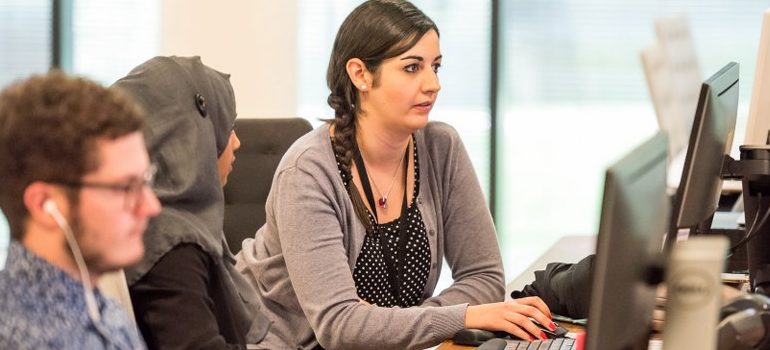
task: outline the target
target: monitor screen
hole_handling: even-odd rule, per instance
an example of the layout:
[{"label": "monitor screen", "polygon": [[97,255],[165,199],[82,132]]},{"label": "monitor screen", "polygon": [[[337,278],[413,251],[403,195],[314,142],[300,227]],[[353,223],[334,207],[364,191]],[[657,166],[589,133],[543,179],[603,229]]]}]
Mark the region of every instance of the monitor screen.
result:
[{"label": "monitor screen", "polygon": [[669,211],[669,201],[666,194],[667,137],[662,133],[658,133],[608,169],[606,173],[604,192],[597,246],[587,332],[587,350],[646,349],[655,299],[656,286],[662,279],[662,267],[665,263],[661,248]]},{"label": "monitor screen", "polygon": [[770,34],[770,9],[766,9],[763,15],[762,30],[760,37],[755,74],[755,79],[752,92],[751,102],[749,108],[749,114],[746,126],[746,134],[743,144],[748,145],[761,145],[770,144]]},{"label": "monitor screen", "polygon": [[[689,137],[696,103],[702,78],[689,23],[687,17],[681,16],[660,18],[655,21],[657,41],[642,51],[642,61],[647,84],[657,118],[660,129],[666,132],[669,140],[669,163],[681,154],[683,158]],[[674,179],[678,182],[679,178]]]},{"label": "monitor screen", "polygon": [[738,102],[739,64],[731,62],[709,78],[702,84],[681,178],[675,197],[666,243],[666,249],[670,249],[676,240],[679,229],[685,228],[690,229],[689,233],[708,232],[713,215],[717,207],[722,185],[722,166],[725,156],[730,154],[734,132]]}]

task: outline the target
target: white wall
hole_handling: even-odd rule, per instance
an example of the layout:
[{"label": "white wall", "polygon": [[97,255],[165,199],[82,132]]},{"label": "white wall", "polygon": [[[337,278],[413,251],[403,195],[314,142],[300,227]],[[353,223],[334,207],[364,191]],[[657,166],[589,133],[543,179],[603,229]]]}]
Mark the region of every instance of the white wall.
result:
[{"label": "white wall", "polygon": [[221,1],[199,0],[163,0],[161,11],[161,55],[201,56],[205,64],[230,75],[235,92],[239,117],[291,117],[296,115],[297,85],[296,69],[297,51],[297,4],[295,0],[235,0]]}]

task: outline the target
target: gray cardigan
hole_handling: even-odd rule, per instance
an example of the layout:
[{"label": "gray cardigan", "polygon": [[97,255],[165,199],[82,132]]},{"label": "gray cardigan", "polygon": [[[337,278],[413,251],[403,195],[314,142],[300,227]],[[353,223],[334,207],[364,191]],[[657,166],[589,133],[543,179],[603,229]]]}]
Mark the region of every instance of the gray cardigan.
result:
[{"label": "gray cardigan", "polygon": [[[256,234],[255,238],[245,240],[237,257],[237,268],[256,288],[264,303],[262,310],[273,323],[269,333],[259,347],[267,349],[309,349],[319,344],[327,349],[418,349],[436,345],[464,327],[465,311],[468,305],[504,301],[504,286],[502,264],[493,223],[467,152],[455,130],[445,123],[432,122],[415,134],[420,161],[420,191],[416,200],[427,229],[432,263],[421,306],[408,308],[384,308],[359,302],[352,273],[366,233],[364,227],[355,214],[351,201],[340,176],[330,141],[328,124],[320,127],[300,139],[287,151],[277,169],[266,205],[267,222]],[[444,258],[452,270],[454,283],[437,297],[432,297]]]}]

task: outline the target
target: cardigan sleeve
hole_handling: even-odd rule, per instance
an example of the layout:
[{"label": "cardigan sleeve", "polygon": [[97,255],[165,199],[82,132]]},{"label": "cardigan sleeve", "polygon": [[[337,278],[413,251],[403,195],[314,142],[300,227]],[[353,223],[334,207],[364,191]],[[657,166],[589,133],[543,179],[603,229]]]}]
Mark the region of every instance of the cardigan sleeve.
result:
[{"label": "cardigan sleeve", "polygon": [[467,152],[456,130],[445,123],[430,123],[425,131],[425,138],[433,169],[434,201],[440,215],[438,219],[441,223],[438,230],[439,244],[443,246],[444,256],[452,272],[453,284],[438,295],[425,301],[422,306],[454,305],[460,303],[468,303],[472,305],[503,301],[505,290],[502,262],[494,225],[480,185]]},{"label": "cardigan sleeve", "polygon": [[274,218],[286,267],[298,301],[321,346],[331,349],[413,349],[433,346],[450,337],[464,326],[465,304],[442,307],[385,308],[361,303],[357,294],[344,242],[344,235],[349,231],[337,214],[339,207],[338,198],[329,183],[329,175],[315,169],[305,170],[294,167],[283,171],[276,178],[273,190],[276,195],[268,205],[268,215]]}]

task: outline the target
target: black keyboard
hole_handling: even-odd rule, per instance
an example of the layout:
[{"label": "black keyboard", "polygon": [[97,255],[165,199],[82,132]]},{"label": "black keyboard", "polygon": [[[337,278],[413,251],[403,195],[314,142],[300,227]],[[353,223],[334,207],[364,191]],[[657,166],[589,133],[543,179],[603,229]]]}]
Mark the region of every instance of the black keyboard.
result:
[{"label": "black keyboard", "polygon": [[499,338],[490,340],[479,347],[479,349],[498,350],[572,350],[576,349],[575,344],[575,339],[569,338],[558,338],[542,340],[536,340],[531,342],[522,340],[514,340],[506,339],[504,344]]}]

